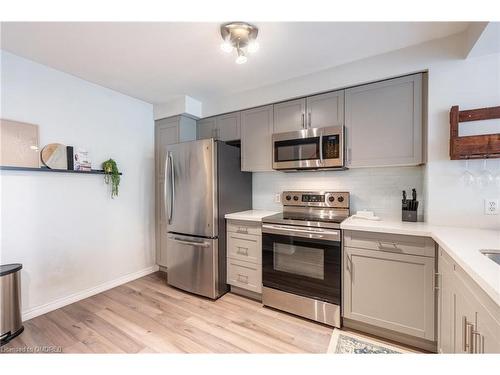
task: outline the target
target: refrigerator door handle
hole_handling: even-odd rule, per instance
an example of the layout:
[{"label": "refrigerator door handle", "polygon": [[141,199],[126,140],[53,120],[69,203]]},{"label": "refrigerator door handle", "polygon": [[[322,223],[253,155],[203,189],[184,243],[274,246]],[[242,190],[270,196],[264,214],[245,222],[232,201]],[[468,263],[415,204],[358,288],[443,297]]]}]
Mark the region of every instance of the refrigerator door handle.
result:
[{"label": "refrigerator door handle", "polygon": [[[166,207],[166,211],[168,220],[168,224],[171,224],[173,213],[173,206],[175,194],[174,180],[173,157],[171,151],[167,155],[167,159],[165,165],[166,165],[165,169],[170,171],[168,178],[168,182],[170,185],[169,192],[170,192],[168,201],[167,198],[167,180],[165,183],[165,199],[164,199]],[[167,176],[167,173],[164,174]]]},{"label": "refrigerator door handle", "polygon": [[164,213],[166,217],[167,215],[168,210],[167,197],[167,189],[168,177],[167,179],[168,174],[169,154],[167,153],[165,158],[164,169],[164,173],[163,192]]}]

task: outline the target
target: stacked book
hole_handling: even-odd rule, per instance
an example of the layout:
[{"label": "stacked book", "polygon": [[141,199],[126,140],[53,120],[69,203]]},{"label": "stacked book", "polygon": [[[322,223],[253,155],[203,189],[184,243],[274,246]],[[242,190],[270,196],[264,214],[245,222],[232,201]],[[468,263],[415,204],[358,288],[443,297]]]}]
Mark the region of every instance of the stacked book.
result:
[{"label": "stacked book", "polygon": [[74,170],[81,171],[91,171],[91,162],[88,155],[88,152],[84,150],[80,149],[74,153],[73,161],[75,162],[73,164]]}]

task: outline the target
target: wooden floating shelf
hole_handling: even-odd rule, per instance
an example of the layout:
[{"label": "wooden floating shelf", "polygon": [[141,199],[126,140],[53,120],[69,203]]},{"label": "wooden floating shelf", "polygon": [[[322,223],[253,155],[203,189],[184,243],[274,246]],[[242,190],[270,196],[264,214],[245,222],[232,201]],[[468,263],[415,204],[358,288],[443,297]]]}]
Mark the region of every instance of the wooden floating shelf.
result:
[{"label": "wooden floating shelf", "polygon": [[[35,168],[29,167],[2,166],[0,166],[0,170],[15,171],[23,171],[44,172],[61,173],[84,174],[98,174],[103,175],[105,174],[103,170],[80,171],[76,170],[51,169],[46,167]],[[123,173],[119,173],[120,176]]]},{"label": "wooden floating shelf", "polygon": [[450,160],[471,159],[500,158],[500,133],[495,134],[468,136],[459,136],[458,131],[459,123],[472,121],[496,119],[500,119],[500,106],[496,107],[483,108],[460,111],[458,106],[453,106],[450,111]]}]

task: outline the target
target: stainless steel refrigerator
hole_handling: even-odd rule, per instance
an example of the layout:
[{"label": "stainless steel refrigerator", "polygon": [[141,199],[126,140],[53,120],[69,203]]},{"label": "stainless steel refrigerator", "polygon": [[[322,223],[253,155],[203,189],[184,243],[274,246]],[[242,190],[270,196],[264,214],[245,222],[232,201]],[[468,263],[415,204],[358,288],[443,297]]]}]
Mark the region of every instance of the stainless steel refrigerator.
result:
[{"label": "stainless steel refrigerator", "polygon": [[165,173],[166,179],[164,196],[168,232],[167,239],[167,280],[168,284],[186,291],[215,299],[227,292],[226,273],[226,228],[224,216],[227,213],[250,209],[252,205],[252,180],[251,173],[241,172],[240,161],[240,148],[212,139],[201,140],[176,144],[167,146],[166,153]]}]

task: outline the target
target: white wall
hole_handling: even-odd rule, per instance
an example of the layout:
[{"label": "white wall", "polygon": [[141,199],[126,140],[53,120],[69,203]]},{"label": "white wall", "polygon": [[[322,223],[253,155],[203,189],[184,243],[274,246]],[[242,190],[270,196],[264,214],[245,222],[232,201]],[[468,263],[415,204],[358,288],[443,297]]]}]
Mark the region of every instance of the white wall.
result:
[{"label": "white wall", "polygon": [[[448,114],[451,106],[457,104],[464,109],[500,105],[500,55],[496,54],[464,60],[466,49],[464,45],[466,37],[464,33],[362,60],[254,90],[232,94],[226,97],[214,98],[203,103],[204,116],[252,107],[313,93],[336,89],[425,70],[429,71],[428,128],[429,147],[428,160],[423,178],[426,192],[425,212],[426,220],[434,224],[491,228],[500,228],[500,216],[487,216],[483,214],[484,199],[492,197],[500,198],[500,189],[494,186],[487,189],[466,188],[460,184],[459,179],[464,163],[448,160],[449,126]],[[272,198],[275,189],[267,185],[286,189],[297,186],[305,186],[299,175],[297,181],[291,176],[275,176],[279,171],[254,177],[254,202],[261,208],[265,208]],[[311,186],[325,186],[324,177],[319,174],[314,177],[307,177]],[[493,172],[498,172],[500,166],[497,160],[488,163]],[[489,131],[500,131],[500,125],[498,121],[493,125],[488,125]],[[388,196],[399,201],[399,196],[389,189],[385,189]],[[474,173],[479,173],[479,162],[472,162]],[[372,175],[372,168],[355,173]],[[423,177],[416,169],[412,179]],[[376,186],[384,190],[384,184],[381,180]],[[377,200],[378,192],[368,200],[373,201]],[[332,174],[332,186],[336,186],[335,179]],[[361,199],[355,206],[367,199]],[[391,200],[390,207],[396,204]]]},{"label": "white wall", "polygon": [[100,163],[110,157],[116,160],[123,174],[118,198],[112,199],[101,175],[90,175],[32,172],[1,172],[1,264],[18,262],[23,264],[22,279],[23,310],[26,319],[78,298],[152,271],[155,267],[154,246],[153,109],[151,105],[8,53],[1,52],[1,117],[39,125],[41,145],[57,142],[87,149],[96,168],[100,168]]},{"label": "white wall", "polygon": [[[500,186],[492,185],[486,188],[474,187],[465,187],[459,182],[465,166],[465,161],[449,161],[449,111],[451,106],[458,105],[463,109],[467,109],[496,106],[500,105],[500,54],[481,57],[475,57],[450,63],[434,64],[429,73],[429,162],[427,166],[428,202],[427,214],[430,221],[434,223],[462,226],[471,226],[490,228],[500,228],[500,215],[494,216],[484,215],[484,200],[488,198],[500,199]],[[465,133],[471,134],[473,127],[487,129],[489,133],[496,132],[500,133],[500,120],[491,120],[481,125],[473,122],[461,125]],[[500,173],[500,159],[489,159],[486,167],[493,173]],[[470,170],[477,176],[483,167],[484,160],[469,161]]]}]

